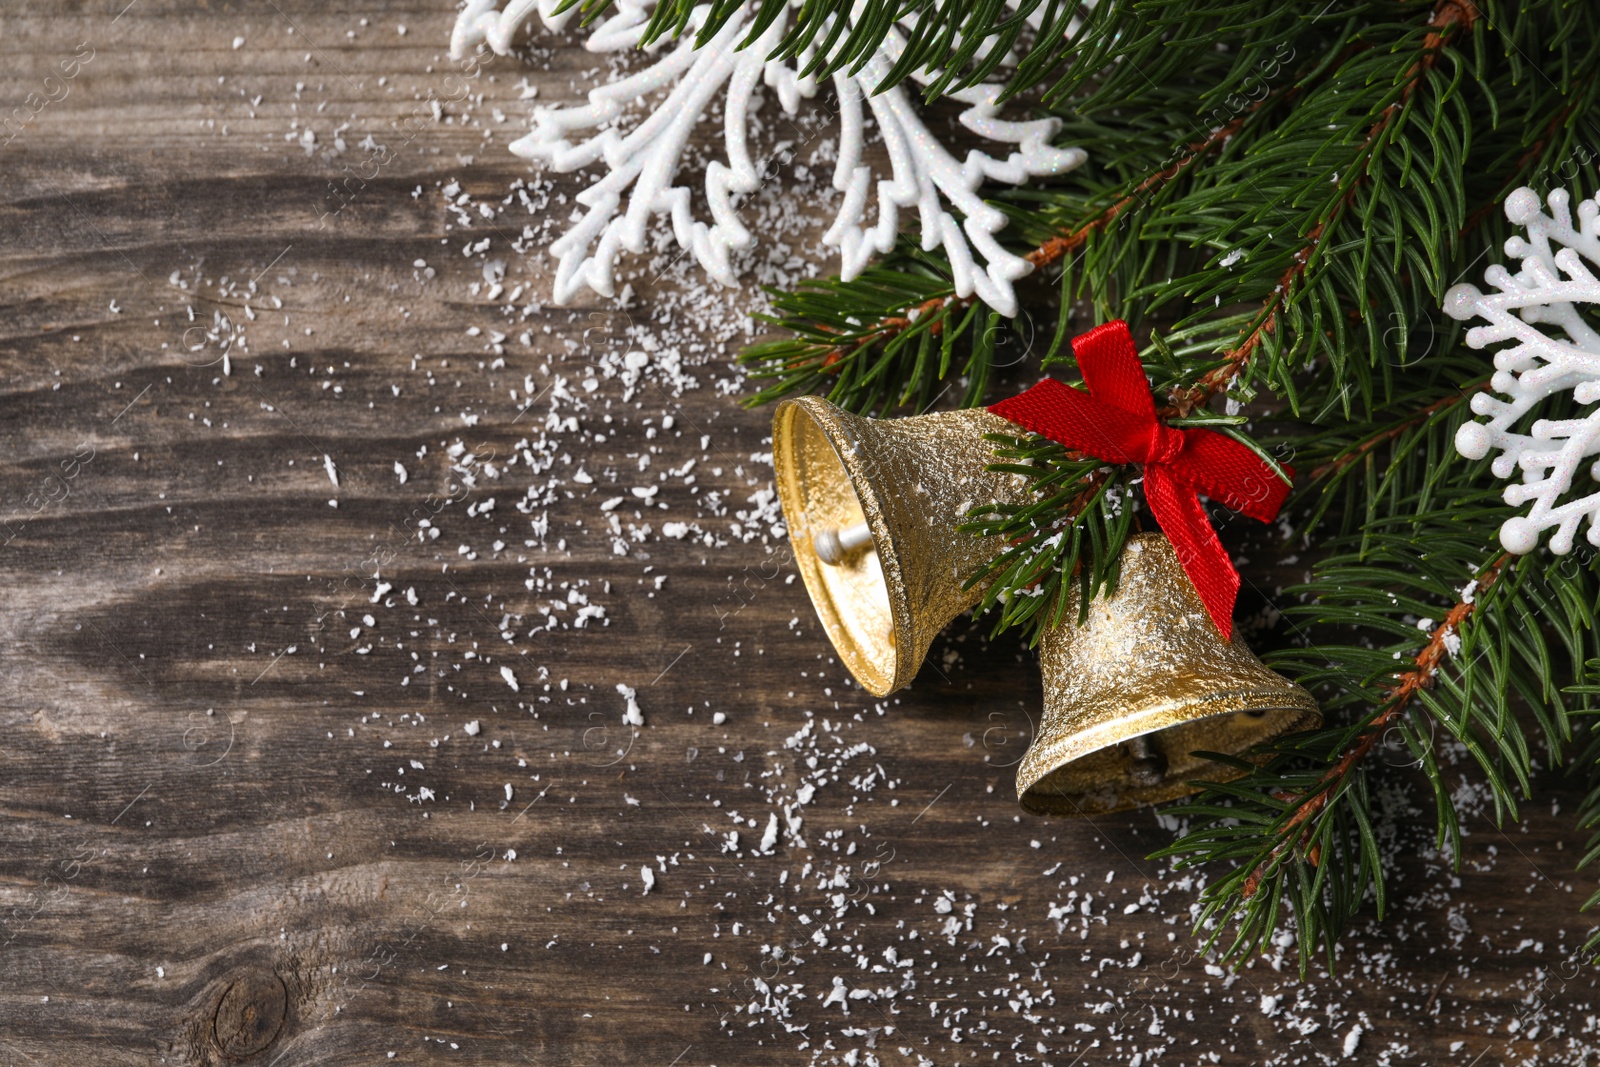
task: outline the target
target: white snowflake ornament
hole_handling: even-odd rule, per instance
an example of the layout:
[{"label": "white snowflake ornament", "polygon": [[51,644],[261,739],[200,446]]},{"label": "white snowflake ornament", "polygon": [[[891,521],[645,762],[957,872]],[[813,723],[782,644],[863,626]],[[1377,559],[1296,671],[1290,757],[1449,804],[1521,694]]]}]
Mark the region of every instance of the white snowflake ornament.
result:
[{"label": "white snowflake ornament", "polygon": [[[564,172],[602,163],[608,172],[576,198],[588,211],[550,249],[559,258],[553,298],[563,304],[585,286],[606,297],[614,293],[613,269],[621,251],[642,253],[653,216],[668,215],[676,242],[721,284],[737,284],[733,253],[751,246],[753,237],[740,218],[738,201],[759,188],[762,172],[751,157],[746,132],[766,86],[789,117],[820,88],[815,78],[798,74],[814,55],[809,49],[793,63],[767,59],[788,32],[789,19],[780,17],[746,48],[736,48],[748,33],[752,11],[740,8],[704,47],[693,43],[711,8],[702,3],[675,42],[658,41],[645,50],[661,57],[645,69],[590,91],[588,105],[569,108],[535,107],[532,131],[511,145],[512,152]],[[952,266],[956,293],[977,297],[1006,316],[1018,313],[1012,283],[1033,269],[1028,261],[1005,250],[994,238],[1007,219],[977,194],[985,180],[1012,183],[1073,170],[1088,158],[1081,149],[1052,147],[1057,119],[1009,120],[999,116],[997,85],[981,85],[950,95],[966,107],[958,121],[986,140],[1012,149],[1003,159],[975,149],[960,161],[928,130],[903,85],[875,95],[873,91],[903,52],[906,38],[892,27],[883,46],[857,73],[831,76],[840,109],[840,140],[832,186],[843,196],[837,216],[822,240],[840,251],[842,278],[854,279],[874,255],[892,249],[903,208],[918,210],[924,250],[942,247]],[[460,60],[480,43],[504,55],[522,22],[537,14],[547,28],[559,29],[571,12],[553,16],[556,0],[513,0],[497,11],[498,0],[470,0],[459,16],[452,39],[452,55]],[[688,188],[673,183],[695,123],[725,86],[724,158],[706,167],[704,192],[712,220],[694,218]],[[585,43],[595,53],[638,49],[655,0],[619,0]],[[876,219],[869,223],[865,214],[874,189],[872,169],[862,159],[867,110],[888,148],[891,176],[876,182]],[[664,92],[665,99],[642,120],[623,130],[624,109],[639,99]],[[912,77],[927,85],[929,74]]]},{"label": "white snowflake ornament", "polygon": [[[1508,519],[1499,531],[1503,546],[1520,555],[1534,550],[1545,530],[1554,530],[1548,545],[1555,554],[1569,553],[1578,530],[1587,519],[1589,543],[1600,547],[1600,490],[1565,500],[1581,467],[1600,452],[1600,408],[1576,419],[1537,419],[1523,431],[1515,429],[1526,414],[1551,395],[1570,390],[1581,405],[1600,401],[1600,335],[1581,309],[1600,307],[1600,199],[1580,201],[1574,228],[1570,192],[1557,189],[1548,195],[1549,214],[1545,214],[1535,191],[1524,187],[1510,194],[1504,207],[1509,220],[1525,228],[1527,235],[1508,238],[1504,252],[1523,264],[1515,275],[1498,263],[1486,270],[1485,281],[1497,291],[1485,294],[1469,283],[1455,286],[1445,296],[1445,311],[1457,320],[1480,318],[1486,322],[1467,331],[1467,345],[1479,349],[1501,342],[1514,342],[1495,351],[1491,391],[1471,397],[1471,410],[1489,421],[1463,424],[1456,437],[1457,452],[1472,460],[1498,450],[1491,471],[1503,479],[1520,470],[1522,480],[1507,487],[1503,497],[1509,505],[1533,504],[1528,513]],[[1588,464],[1589,476],[1600,482],[1600,465]]]}]

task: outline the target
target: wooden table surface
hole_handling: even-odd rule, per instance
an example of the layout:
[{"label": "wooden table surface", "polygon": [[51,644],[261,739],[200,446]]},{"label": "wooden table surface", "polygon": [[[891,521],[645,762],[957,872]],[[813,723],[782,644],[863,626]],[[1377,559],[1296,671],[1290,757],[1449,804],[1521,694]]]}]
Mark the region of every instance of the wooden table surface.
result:
[{"label": "wooden table surface", "polygon": [[[526,123],[525,83],[544,101],[573,101],[602,68],[572,28],[465,81],[446,53],[453,5],[412,0],[336,15],[321,4],[92,0],[47,6],[2,0],[0,56],[0,326],[0,539],[0,1064],[921,1064],[1586,1063],[1600,1044],[1592,968],[1575,954],[1591,924],[1577,911],[1591,884],[1573,873],[1576,793],[1554,786],[1505,831],[1474,818],[1459,876],[1431,845],[1429,802],[1401,768],[1384,777],[1393,898],[1342,945],[1338,970],[1301,981],[1288,954],[1226,974],[1197,953],[1188,912],[1201,881],[1144,858],[1170,839],[1174,818],[1147,810],[1088,822],[1043,822],[1018,813],[1011,781],[1040,692],[1030,653],[957,623],[911,691],[877,702],[845,682],[774,530],[765,412],[740,409],[734,367],[751,293],[715,293],[670,248],[632,261],[633,299],[548,308],[548,226],[571,215],[578,177],[542,174],[505,151]],[[817,259],[814,225],[772,263]],[[762,191],[775,223],[794,220],[777,190]],[[622,686],[634,689],[644,725],[629,726]],[[627,372],[626,352],[654,345],[647,368]],[[507,191],[521,178],[537,193],[534,212]],[[499,293],[483,273],[495,255],[508,263]]]}]

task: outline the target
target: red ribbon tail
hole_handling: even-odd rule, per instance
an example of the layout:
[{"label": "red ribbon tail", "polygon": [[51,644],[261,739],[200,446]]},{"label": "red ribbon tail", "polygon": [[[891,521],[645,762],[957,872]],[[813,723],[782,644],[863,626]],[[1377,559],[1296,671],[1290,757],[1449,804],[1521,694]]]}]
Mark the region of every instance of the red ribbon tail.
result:
[{"label": "red ribbon tail", "polygon": [[1182,567],[1190,579],[1208,613],[1226,641],[1232,638],[1232,616],[1240,580],[1225,549],[1218,538],[1193,489],[1179,482],[1158,465],[1145,467],[1145,491],[1151,511],[1172,544]]}]

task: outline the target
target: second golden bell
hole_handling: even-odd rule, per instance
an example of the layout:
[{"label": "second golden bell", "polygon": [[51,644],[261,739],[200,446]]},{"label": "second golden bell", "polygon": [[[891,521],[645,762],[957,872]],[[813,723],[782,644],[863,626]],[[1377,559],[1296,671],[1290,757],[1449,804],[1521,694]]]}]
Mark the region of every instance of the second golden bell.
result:
[{"label": "second golden bell", "polygon": [[1241,775],[1239,768],[1195,753],[1206,751],[1241,757],[1257,744],[1322,723],[1320,711],[1308,692],[1264,666],[1237,635],[1224,641],[1165,536],[1150,533],[1134,536],[1124,548],[1116,591],[1091,601],[1085,622],[1079,626],[1077,595],[1068,602],[1063,621],[1040,642],[1045,706],[1037,734],[1018,769],[1017,788],[1021,806],[1038,814],[1091,815],[1171,800],[1192,792],[1191,780],[1225,781]]}]

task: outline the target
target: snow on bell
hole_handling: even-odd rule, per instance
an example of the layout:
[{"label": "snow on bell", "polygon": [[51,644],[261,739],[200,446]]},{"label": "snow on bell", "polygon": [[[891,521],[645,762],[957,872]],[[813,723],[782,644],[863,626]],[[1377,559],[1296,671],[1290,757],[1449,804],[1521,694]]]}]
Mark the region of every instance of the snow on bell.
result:
[{"label": "snow on bell", "polygon": [[1084,625],[1078,626],[1078,594],[1073,594],[1058,625],[1040,640],[1045,706],[1038,733],[1018,768],[1018,800],[1028,812],[1046,815],[1094,815],[1172,800],[1194,791],[1190,780],[1224,781],[1241,776],[1241,770],[1195,753],[1208,751],[1241,757],[1254,745],[1321,724],[1320,710],[1308,692],[1265,667],[1237,635],[1224,641],[1165,536],[1149,533],[1133,536],[1125,548],[1115,593],[1092,601]]},{"label": "snow on bell", "polygon": [[963,583],[1005,548],[1000,538],[975,536],[957,529],[973,506],[990,502],[1023,503],[1030,497],[1025,477],[986,470],[995,457],[984,433],[1017,434],[1016,426],[980,408],[893,419],[875,419],[853,415],[817,396],[786,400],[774,411],[773,458],[778,492],[799,570],[826,632],[848,670],[868,693],[882,697],[911,683],[936,633],[981,598],[982,588],[963,589]]}]

